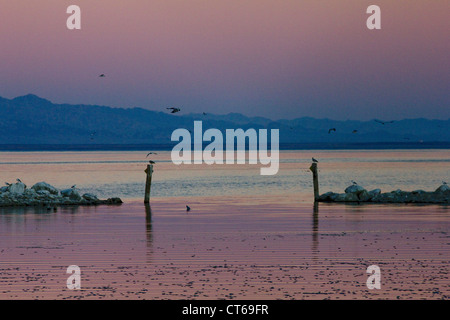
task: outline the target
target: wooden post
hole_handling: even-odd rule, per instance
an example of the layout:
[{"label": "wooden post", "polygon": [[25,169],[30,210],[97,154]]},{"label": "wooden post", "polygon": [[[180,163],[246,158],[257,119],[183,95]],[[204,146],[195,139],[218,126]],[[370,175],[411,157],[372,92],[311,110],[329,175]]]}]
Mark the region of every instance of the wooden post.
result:
[{"label": "wooden post", "polygon": [[146,181],[145,192],[144,203],[148,204],[150,199],[151,183],[152,176],[153,170],[153,166],[152,164],[148,164],[146,170],[145,169],[146,175]]},{"label": "wooden post", "polygon": [[319,197],[319,187],[318,176],[317,163],[313,162],[310,167],[311,172],[312,170],[313,176],[314,195],[314,201],[318,201]]}]

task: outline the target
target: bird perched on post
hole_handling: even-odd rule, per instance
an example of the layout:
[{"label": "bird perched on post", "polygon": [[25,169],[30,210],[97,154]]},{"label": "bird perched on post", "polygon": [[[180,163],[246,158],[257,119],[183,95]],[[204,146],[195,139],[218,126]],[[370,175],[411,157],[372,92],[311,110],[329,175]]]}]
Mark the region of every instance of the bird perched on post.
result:
[{"label": "bird perched on post", "polygon": [[313,157],[312,156],[312,160],[314,163],[318,163],[318,160]]},{"label": "bird perched on post", "polygon": [[173,110],[169,113],[176,113],[181,111],[181,109],[179,108],[169,107],[166,109]]}]

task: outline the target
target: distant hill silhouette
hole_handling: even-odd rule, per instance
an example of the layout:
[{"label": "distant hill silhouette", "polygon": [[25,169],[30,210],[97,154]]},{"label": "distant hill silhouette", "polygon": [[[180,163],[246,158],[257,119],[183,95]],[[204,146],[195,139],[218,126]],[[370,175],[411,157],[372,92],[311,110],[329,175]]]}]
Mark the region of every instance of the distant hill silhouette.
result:
[{"label": "distant hill silhouette", "polygon": [[[249,117],[236,113],[224,115],[207,114],[189,114],[183,115],[183,111],[175,115],[169,113],[163,108],[159,111],[153,111],[140,108],[114,108],[105,106],[56,104],[32,94],[12,99],[0,98],[0,128],[1,144],[171,144],[170,138],[173,130],[180,128],[193,129],[193,120],[203,120],[203,130],[210,128],[224,129],[251,128],[259,129],[263,128],[280,130],[280,143],[354,143],[393,142],[450,142],[450,120],[406,119],[383,125],[375,121],[339,121],[327,119],[317,119],[306,117],[289,120],[273,120],[261,117]],[[335,132],[328,133],[329,128],[336,128]]]}]

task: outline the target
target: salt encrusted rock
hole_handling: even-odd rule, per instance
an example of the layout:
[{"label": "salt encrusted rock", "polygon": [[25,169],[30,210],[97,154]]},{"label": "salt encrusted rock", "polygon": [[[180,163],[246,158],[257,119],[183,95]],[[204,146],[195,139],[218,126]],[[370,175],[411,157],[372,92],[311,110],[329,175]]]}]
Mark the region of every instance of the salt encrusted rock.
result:
[{"label": "salt encrusted rock", "polygon": [[343,194],[339,194],[336,196],[334,201],[341,202],[358,202],[359,200],[359,199],[356,193],[345,193]]},{"label": "salt encrusted rock", "polygon": [[98,200],[97,196],[87,193],[86,193],[84,194],[83,194],[82,198],[87,201],[91,202],[94,201],[98,201],[99,199]]},{"label": "salt encrusted rock", "polygon": [[421,190],[416,190],[411,192],[403,191],[399,189],[386,193],[381,193],[381,189],[376,189],[368,191],[361,187],[356,185],[351,186],[346,189],[346,193],[341,194],[330,192],[320,195],[318,201],[329,202],[342,202],[383,203],[426,203],[431,204],[435,203],[444,204],[450,204],[450,189],[445,183],[433,192],[428,192]]},{"label": "salt encrusted rock", "polygon": [[110,198],[106,200],[100,200],[94,194],[85,193],[82,198],[75,188],[67,189],[61,191],[44,182],[37,184],[30,189],[27,189],[23,183],[20,182],[13,185],[2,187],[0,194],[0,207],[13,206],[48,206],[49,204],[58,206],[65,205],[114,205],[121,204],[122,200],[119,198]]},{"label": "salt encrusted rock", "polygon": [[46,190],[39,190],[35,192],[37,193],[35,194],[46,196],[50,195],[50,191]]},{"label": "salt encrusted rock", "polygon": [[336,197],[333,195],[337,195],[336,194],[332,192],[328,192],[319,196],[319,200],[326,201],[333,200],[335,199],[331,199]]},{"label": "salt encrusted rock", "polygon": [[61,194],[63,197],[67,197],[71,200],[77,200],[77,201],[81,200],[81,197],[77,191],[73,188],[69,189],[67,189],[61,190]]},{"label": "salt encrusted rock", "polygon": [[24,193],[25,189],[26,189],[26,185],[25,184],[21,182],[19,182],[9,185],[8,190],[11,193],[20,194]]},{"label": "salt encrusted rock", "polygon": [[37,183],[30,188],[36,191],[36,192],[41,191],[47,191],[51,194],[55,194],[56,196],[59,192],[58,189],[45,182],[39,182]]},{"label": "salt encrusted rock", "polygon": [[437,193],[441,193],[448,192],[450,191],[450,187],[446,184],[443,184],[434,191]]},{"label": "salt encrusted rock", "polygon": [[360,201],[364,201],[365,202],[371,200],[372,196],[370,195],[368,191],[364,190],[362,191],[357,195],[359,196],[357,196]]},{"label": "salt encrusted rock", "polygon": [[381,194],[381,190],[379,189],[373,189],[375,190],[368,191],[368,193],[371,199]]},{"label": "salt encrusted rock", "polygon": [[369,192],[370,195],[375,196],[381,194],[381,189],[376,188],[378,189],[374,189],[370,191]]},{"label": "salt encrusted rock", "polygon": [[365,190],[364,188],[358,185],[352,185],[350,186],[345,189],[345,193],[353,193],[358,194]]},{"label": "salt encrusted rock", "polygon": [[120,198],[116,197],[112,198],[108,198],[107,200],[104,200],[104,203],[107,204],[122,204],[123,202]]}]

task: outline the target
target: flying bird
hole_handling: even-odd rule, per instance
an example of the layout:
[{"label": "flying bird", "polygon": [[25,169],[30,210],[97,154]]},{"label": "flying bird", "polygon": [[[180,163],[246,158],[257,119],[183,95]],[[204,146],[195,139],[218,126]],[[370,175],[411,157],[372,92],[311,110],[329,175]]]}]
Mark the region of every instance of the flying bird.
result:
[{"label": "flying bird", "polygon": [[176,113],[181,111],[181,109],[179,108],[169,107],[165,109],[172,110],[170,113]]},{"label": "flying bird", "polygon": [[314,163],[318,163],[318,160],[313,157],[312,156],[312,160]]},{"label": "flying bird", "polygon": [[106,77],[105,74],[100,74],[99,77],[102,78]]},{"label": "flying bird", "polygon": [[382,121],[375,119],[374,121],[383,125],[387,124],[388,123],[392,123],[395,121],[391,120],[393,121]]},{"label": "flying bird", "polygon": [[186,207],[186,211],[190,211],[191,209],[187,204]]},{"label": "flying bird", "polygon": [[154,152],[149,152],[146,157],[147,157],[152,154],[156,154],[155,155],[158,153]]},{"label": "flying bird", "polygon": [[331,128],[328,130],[328,134],[329,134],[333,131],[336,132],[336,128]]}]

